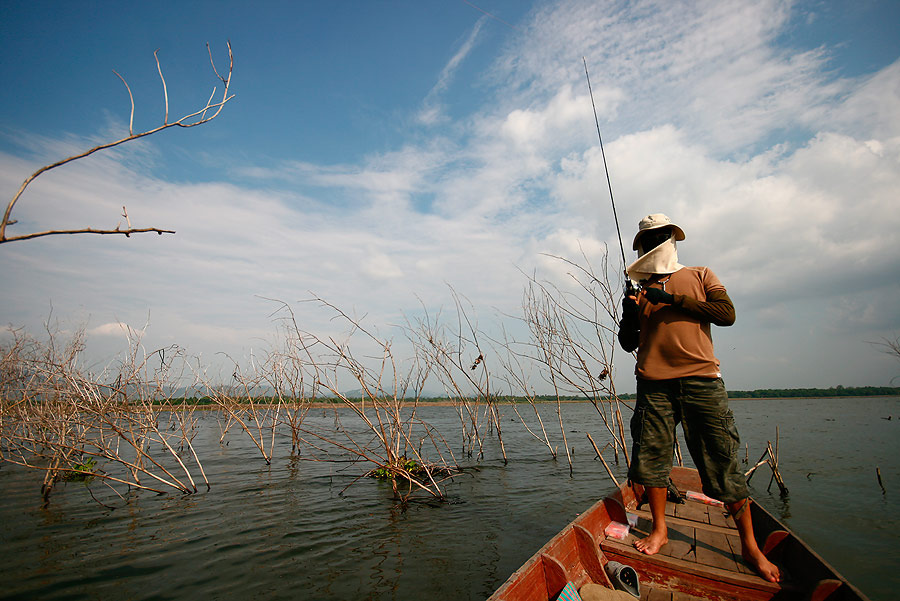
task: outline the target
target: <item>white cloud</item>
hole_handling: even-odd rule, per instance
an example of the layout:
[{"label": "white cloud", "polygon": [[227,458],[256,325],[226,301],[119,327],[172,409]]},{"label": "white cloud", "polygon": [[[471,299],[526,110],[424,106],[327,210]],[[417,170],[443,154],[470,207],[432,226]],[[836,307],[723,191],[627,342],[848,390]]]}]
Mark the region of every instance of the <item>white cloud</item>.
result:
[{"label": "white cloud", "polygon": [[522,38],[501,61],[498,77],[508,77],[521,94],[512,96],[513,102],[523,103],[522,96],[549,93],[567,83],[586,87],[580,56],[587,58],[595,94],[613,86],[626,94],[614,115],[598,105],[602,126],[608,122],[613,134],[668,123],[689,128],[694,139],[709,145],[715,152],[732,152],[758,141],[775,127],[806,125],[821,119],[823,105],[845,89],[841,82],[829,81],[823,72],[826,58],[821,51],[792,53],[774,44],[790,15],[790,2],[776,0],[749,3],[735,0],[707,4],[686,1],[596,2],[585,0],[549,4],[535,18],[528,36]]},{"label": "white cloud", "polygon": [[895,138],[900,135],[900,58],[894,63],[864,79],[854,86],[844,102],[836,106],[834,110],[828,112],[829,122],[836,132],[867,138]]},{"label": "white cloud", "polygon": [[376,279],[385,280],[397,279],[403,277],[403,271],[386,253],[376,252],[369,253],[362,263],[363,271],[370,276]]},{"label": "white cloud", "polygon": [[86,334],[90,336],[126,336],[129,331],[129,326],[120,322],[109,322],[86,330]]},{"label": "white cloud", "polygon": [[423,105],[416,118],[421,125],[433,126],[446,120],[440,103],[442,94],[446,91],[460,65],[475,47],[479,33],[487,17],[482,17],[476,23],[458,50],[443,68],[437,81],[424,100]]},{"label": "white cloud", "polygon": [[[236,356],[271,340],[274,330],[271,298],[294,303],[314,295],[359,312],[379,326],[402,322],[402,314],[451,303],[448,285],[483,310],[518,311],[525,272],[564,281],[568,268],[542,252],[579,260],[583,252],[597,268],[607,247],[614,279],[620,272],[618,243],[581,58],[587,56],[627,255],[637,220],[650,212],[666,211],[686,229],[688,238],[678,249],[683,263],[708,264],[722,277],[739,307],[739,324],[726,336],[739,337],[754,369],[738,376],[739,387],[765,386],[751,374],[786,370],[766,345],[791,348],[818,325],[850,323],[863,335],[900,326],[900,316],[892,304],[866,298],[889,294],[900,273],[896,193],[900,185],[900,61],[858,82],[836,79],[827,72],[828,48],[795,52],[776,44],[792,14],[789,2],[562,2],[545,4],[492,66],[496,88],[477,112],[445,129],[442,102],[462,63],[477,47],[481,25],[476,25],[445,67],[417,115],[429,126],[392,151],[372,152],[361,161],[326,165],[287,158],[281,165],[240,165],[235,171],[265,185],[218,182],[179,184],[157,178],[123,155],[100,156],[50,173],[34,184],[15,211],[21,227],[114,226],[125,203],[133,224],[175,228],[177,236],[51,239],[1,247],[5,308],[10,318],[36,328],[51,300],[57,312],[87,312],[102,323],[88,331],[98,337],[114,334],[119,323],[143,323],[152,309],[147,346],[180,343],[212,360],[220,349]],[[34,166],[5,153],[0,156],[0,185],[13,190]],[[306,303],[294,306],[306,329],[333,332],[336,326]],[[819,366],[800,357],[786,368],[814,379]],[[66,138],[59,150],[78,145]]]}]

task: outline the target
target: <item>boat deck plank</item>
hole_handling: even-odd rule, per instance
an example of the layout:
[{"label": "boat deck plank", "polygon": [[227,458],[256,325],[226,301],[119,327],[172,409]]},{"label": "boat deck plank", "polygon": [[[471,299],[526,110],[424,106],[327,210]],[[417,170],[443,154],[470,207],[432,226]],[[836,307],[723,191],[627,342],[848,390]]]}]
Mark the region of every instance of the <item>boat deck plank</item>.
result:
[{"label": "boat deck plank", "polygon": [[734,521],[727,512],[727,511],[721,508],[710,507],[708,511],[709,523],[712,525],[732,529],[736,527]]},{"label": "boat deck plank", "polygon": [[642,589],[641,601],[706,601],[701,598],[681,592],[656,589],[650,589],[645,593]]},{"label": "boat deck plank", "polygon": [[669,541],[663,548],[662,553],[665,555],[689,561],[697,561],[695,551],[696,547],[694,529],[688,526],[679,524],[669,526]]},{"label": "boat deck plank", "polygon": [[676,505],[674,513],[675,517],[689,520],[703,524],[709,524],[708,506],[704,504],[690,501],[686,501],[685,503]]},{"label": "boat deck plank", "polygon": [[739,536],[736,534],[728,534],[726,537],[733,556],[735,557],[736,564],[738,571],[744,574],[755,574],[755,572],[744,560],[741,554],[742,553],[742,549]]},{"label": "boat deck plank", "polygon": [[[687,524],[696,528],[701,528],[712,531],[718,531],[727,534],[736,531],[733,521],[729,519],[725,525],[712,524],[705,522],[700,522],[667,514],[667,522],[670,526],[673,524]],[[646,519],[650,523],[651,513],[646,510],[641,510],[629,509],[629,512],[635,514],[640,518]]]},{"label": "boat deck plank", "polygon": [[651,589],[644,587],[641,592],[641,601],[672,601],[672,593],[668,591],[664,591],[659,589]]},{"label": "boat deck plank", "polygon": [[701,598],[691,595],[685,593],[677,592],[672,592],[672,601],[706,601]]},{"label": "boat deck plank", "polygon": [[[792,601],[831,598],[847,601],[869,601],[866,597],[840,576],[820,557],[773,516],[756,504],[750,507],[758,539],[767,537],[767,550],[788,577],[780,584],[767,582],[754,573],[741,556],[741,547],[734,521],[722,507],[689,500],[683,504],[666,503],[669,542],[656,554],[647,556],[634,547],[635,541],[648,535],[652,529],[651,515],[646,505],[635,506],[644,489],[623,486],[612,494],[600,500],[541,548],[492,595],[489,601],[552,601],[569,580],[579,587],[589,581],[611,587],[601,562],[618,561],[635,568],[640,575],[642,601]],[[699,474],[687,468],[673,468],[673,482],[679,490],[700,490]],[[603,534],[611,521],[625,522],[625,511],[637,515],[637,522],[622,541]]]},{"label": "boat deck plank", "polygon": [[609,556],[622,558],[623,564],[638,560],[648,565],[655,565],[669,570],[681,572],[690,575],[701,576],[732,585],[761,591],[778,592],[781,588],[778,584],[770,583],[753,574],[744,574],[735,570],[727,570],[713,566],[706,565],[693,561],[670,556],[660,553],[653,555],[645,555],[624,542],[611,539],[606,539],[601,545],[601,549]]},{"label": "boat deck plank", "polygon": [[[767,589],[767,584],[746,565],[740,554],[740,542],[734,522],[721,508],[689,500],[682,504],[667,503],[666,509],[669,541],[651,560],[656,563],[681,567],[694,566],[691,570],[697,573],[709,573],[733,582]],[[638,515],[637,523],[622,541],[607,540],[600,544],[606,551],[626,558],[630,555],[636,557],[642,556],[633,546],[635,541],[648,535],[652,527],[650,511],[632,508],[628,510]],[[698,598],[681,591],[669,590],[663,585],[647,583],[641,595],[642,601],[692,601]]]},{"label": "boat deck plank", "polygon": [[[694,501],[687,501],[682,504],[667,503],[667,513],[672,515],[666,520],[669,527],[669,541],[660,551],[660,555],[742,574],[752,574],[742,563],[739,542],[733,520],[725,517],[721,508]],[[633,545],[635,541],[648,535],[652,526],[649,511],[631,509],[638,515],[638,522],[622,544]],[[729,537],[733,537],[737,543],[736,549]]]},{"label": "boat deck plank", "polygon": [[712,566],[731,571],[740,572],[728,541],[726,535],[701,529],[694,529],[696,543],[695,547],[697,562],[706,565]]}]

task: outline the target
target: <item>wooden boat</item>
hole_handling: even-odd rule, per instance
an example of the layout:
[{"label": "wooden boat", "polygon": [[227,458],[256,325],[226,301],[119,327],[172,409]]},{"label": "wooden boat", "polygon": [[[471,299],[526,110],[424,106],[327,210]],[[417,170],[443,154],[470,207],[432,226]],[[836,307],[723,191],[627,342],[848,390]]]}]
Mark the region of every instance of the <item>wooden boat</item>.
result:
[{"label": "wooden boat", "polygon": [[[735,601],[776,600],[835,601],[868,600],[863,594],[841,576],[807,545],[758,504],[751,504],[755,535],[764,553],[780,567],[786,578],[781,584],[770,583],[758,576],[741,558],[739,537],[732,518],[719,506],[688,499],[682,504],[667,502],[669,541],[656,555],[646,555],[633,548],[634,539],[647,536],[651,525],[649,507],[639,504],[643,493],[642,486],[622,485],[617,491],[598,502],[567,526],[524,564],[490,597],[488,601],[550,601],[556,599],[570,581],[579,589],[588,582],[615,588],[604,567],[610,560],[632,567],[639,576],[640,599],[647,601],[685,601],[706,600]],[[694,469],[674,467],[671,478],[680,492],[701,490],[699,476]],[[635,523],[623,540],[605,534],[611,523],[627,524],[629,516]]]}]

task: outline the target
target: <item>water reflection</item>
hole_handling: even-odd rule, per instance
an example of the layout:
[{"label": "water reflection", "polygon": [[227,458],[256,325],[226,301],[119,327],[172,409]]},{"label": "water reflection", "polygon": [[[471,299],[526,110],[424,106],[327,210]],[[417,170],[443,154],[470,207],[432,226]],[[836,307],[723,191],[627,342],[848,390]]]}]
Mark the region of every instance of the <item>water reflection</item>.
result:
[{"label": "water reflection", "polygon": [[[336,463],[313,461],[311,455],[290,456],[290,437],[276,442],[275,459],[268,467],[250,441],[234,433],[220,446],[216,418],[202,415],[194,442],[213,487],[190,496],[129,493],[123,498],[101,496],[102,487],[92,487],[97,497],[118,507],[111,511],[94,504],[83,485],[67,484],[57,489],[49,507],[42,510],[34,476],[6,466],[0,468],[0,549],[0,575],[7,598],[76,599],[408,599],[423,595],[451,599],[483,599],[557,531],[612,487],[583,432],[590,431],[601,449],[607,441],[600,434],[604,429],[593,406],[564,405],[564,419],[582,434],[568,436],[574,450],[572,476],[564,456],[558,460],[516,423],[504,418],[504,437],[510,462],[504,465],[496,439],[487,440],[484,460],[466,462],[467,472],[447,485],[445,502],[425,498],[402,505],[394,502],[389,484],[358,477],[367,467],[359,462]],[[900,583],[896,537],[900,496],[882,495],[873,473],[877,462],[887,482],[900,481],[900,420],[882,420],[877,416],[900,413],[900,400],[840,401],[749,401],[732,403],[739,429],[751,456],[758,456],[774,434],[775,418],[780,422],[780,468],[791,491],[790,498],[766,491],[766,468],[753,480],[755,496],[874,599],[889,599]],[[420,415],[444,433],[458,433],[458,419],[451,408],[421,408]],[[333,425],[333,413],[308,413],[307,420]],[[624,466],[609,462],[617,477],[624,478]],[[546,408],[547,425],[556,418],[552,407]]]}]

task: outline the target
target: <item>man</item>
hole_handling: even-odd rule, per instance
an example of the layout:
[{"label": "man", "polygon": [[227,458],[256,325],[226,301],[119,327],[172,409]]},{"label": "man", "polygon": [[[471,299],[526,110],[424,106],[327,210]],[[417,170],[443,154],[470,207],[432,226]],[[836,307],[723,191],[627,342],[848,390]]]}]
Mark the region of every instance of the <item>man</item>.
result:
[{"label": "man", "polygon": [[713,347],[709,324],[728,326],[735,322],[734,308],[725,288],[712,271],[705,267],[685,267],[677,262],[676,241],[685,240],[684,231],[663,214],[652,214],[641,220],[633,244],[639,258],[627,270],[628,276],[642,285],[641,293],[623,298],[623,315],[618,335],[620,344],[627,353],[636,350],[637,401],[631,424],[633,448],[628,480],[645,486],[654,525],[649,536],[635,542],[635,548],[646,554],[656,554],[668,541],[665,514],[668,478],[671,469],[676,425],[681,422],[688,448],[702,480],[704,494],[723,502],[735,520],[741,538],[743,558],[767,580],[776,582],[781,579],[780,570],[763,555],[754,539],[746,479],[738,467],[739,439]]}]

